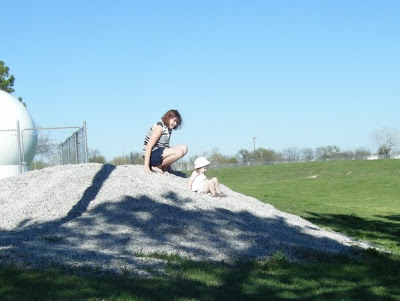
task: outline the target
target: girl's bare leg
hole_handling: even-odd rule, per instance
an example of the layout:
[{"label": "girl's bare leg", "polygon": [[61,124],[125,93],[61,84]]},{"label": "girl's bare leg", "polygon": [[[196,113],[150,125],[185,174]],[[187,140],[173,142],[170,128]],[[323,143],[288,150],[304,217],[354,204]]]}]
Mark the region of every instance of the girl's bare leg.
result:
[{"label": "girl's bare leg", "polygon": [[170,165],[175,162],[182,158],[187,153],[188,149],[186,145],[178,145],[170,148],[166,148],[163,152],[163,159],[162,164],[158,167],[164,170],[170,171]]},{"label": "girl's bare leg", "polygon": [[153,172],[159,173],[163,173],[163,170],[155,166],[152,166],[151,169]]}]

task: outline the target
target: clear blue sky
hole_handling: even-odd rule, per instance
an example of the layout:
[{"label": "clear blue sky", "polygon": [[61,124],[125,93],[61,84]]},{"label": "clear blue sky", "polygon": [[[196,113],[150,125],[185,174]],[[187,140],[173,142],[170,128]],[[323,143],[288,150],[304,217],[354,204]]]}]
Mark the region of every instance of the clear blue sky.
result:
[{"label": "clear blue sky", "polygon": [[77,125],[87,122],[89,147],[98,149],[109,160],[130,151],[140,151],[147,129],[171,108],[181,111],[184,122],[182,129],[172,133],[171,144],[188,144],[190,156],[217,148],[222,154],[233,155],[242,148],[253,150],[253,136],[257,147],[271,148],[280,151],[289,147],[303,148],[336,145],[345,150],[371,146],[369,136],[373,130],[384,127],[400,129],[400,1],[337,0],[325,1],[298,0],[222,1],[169,0],[151,1],[42,1],[0,0],[2,26],[0,57],[16,78],[14,95],[23,97],[36,124],[42,127]]}]

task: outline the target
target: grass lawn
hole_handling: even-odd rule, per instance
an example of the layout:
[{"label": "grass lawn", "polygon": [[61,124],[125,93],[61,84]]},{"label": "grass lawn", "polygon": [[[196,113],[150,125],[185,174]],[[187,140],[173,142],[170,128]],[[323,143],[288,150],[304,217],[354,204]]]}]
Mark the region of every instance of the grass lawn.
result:
[{"label": "grass lawn", "polygon": [[279,210],[295,214],[323,227],[347,234],[353,237],[373,242],[396,254],[400,255],[400,160],[378,160],[372,161],[358,160],[352,161],[319,162],[243,167],[231,169],[218,169],[210,170],[209,176],[217,176],[223,184],[238,192],[248,195],[275,206]]},{"label": "grass lawn", "polygon": [[288,263],[284,254],[279,252],[262,261],[240,262],[234,265],[193,262],[172,256],[167,256],[169,263],[167,271],[169,275],[145,279],[129,275],[82,276],[76,271],[57,269],[48,269],[44,271],[34,271],[12,266],[0,266],[0,300],[276,300],[400,300],[400,185],[400,160],[380,160],[376,161],[352,161],[320,162],[221,169],[209,169],[208,176],[217,176],[222,183],[234,190],[271,204],[280,210],[299,215],[321,226],[372,242],[393,253],[387,254],[370,251],[361,252],[357,258],[324,256],[315,258],[307,263]]}]

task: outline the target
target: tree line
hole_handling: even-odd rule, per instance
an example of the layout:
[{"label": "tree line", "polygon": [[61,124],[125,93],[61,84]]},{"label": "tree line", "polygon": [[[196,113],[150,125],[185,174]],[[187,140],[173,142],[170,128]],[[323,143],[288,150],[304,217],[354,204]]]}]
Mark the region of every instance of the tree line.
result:
[{"label": "tree line", "polygon": [[[278,151],[268,148],[261,147],[253,150],[242,149],[232,156],[222,154],[217,148],[213,148],[211,151],[194,155],[182,160],[179,164],[181,169],[191,169],[195,159],[199,156],[205,156],[215,164],[255,163],[284,162],[290,162],[338,160],[346,160],[363,159],[369,156],[373,153],[377,154],[380,158],[390,158],[392,154],[400,149],[396,148],[400,145],[400,135],[397,129],[382,128],[371,131],[370,138],[375,148],[373,152],[369,149],[364,147],[358,148],[354,150],[343,150],[338,146],[334,145],[330,145],[314,148],[303,148],[291,147],[287,148],[282,151]],[[99,150],[91,150],[89,157],[89,162],[106,163],[110,163],[115,165],[134,164],[143,164],[142,152],[130,152],[130,154],[114,157],[111,161],[107,162],[104,156],[102,156]]]},{"label": "tree line", "polygon": [[[217,148],[213,148],[211,151],[193,155],[174,164],[182,170],[190,170],[194,164],[194,160],[199,156],[205,156],[214,164],[218,165],[233,164],[244,164],[249,163],[264,164],[284,162],[322,161],[333,160],[345,160],[364,159],[371,155],[371,151],[366,148],[358,148],[354,150],[341,150],[341,148],[335,145],[328,145],[315,148],[316,149],[291,147],[280,151],[261,147],[251,151],[244,149],[239,150],[235,155],[224,155]],[[115,165],[138,164],[143,164],[144,162],[141,152],[131,152],[125,155],[117,156],[108,162],[99,150],[90,150],[89,162],[102,163],[102,164],[109,163]],[[388,147],[380,147],[380,158],[390,158],[393,148],[387,153]]]}]

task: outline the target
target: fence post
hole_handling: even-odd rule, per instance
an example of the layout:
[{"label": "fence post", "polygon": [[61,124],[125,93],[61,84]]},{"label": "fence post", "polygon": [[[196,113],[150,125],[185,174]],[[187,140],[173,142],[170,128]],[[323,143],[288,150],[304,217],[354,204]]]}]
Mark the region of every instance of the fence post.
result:
[{"label": "fence post", "polygon": [[87,130],[86,121],[83,122],[84,136],[84,142],[85,156],[84,158],[85,162],[83,163],[88,163],[88,152],[87,135]]},{"label": "fence post", "polygon": [[63,156],[64,158],[63,149],[63,145],[61,145],[60,159],[61,165],[64,165],[64,159]]},{"label": "fence post", "polygon": [[74,140],[75,156],[75,164],[78,164],[79,160],[78,162],[78,135],[76,131],[74,134]]}]

